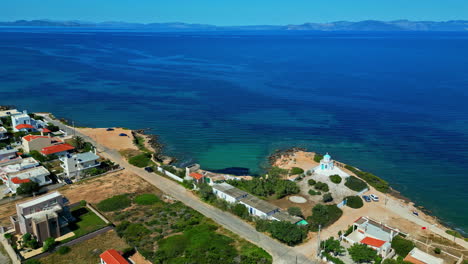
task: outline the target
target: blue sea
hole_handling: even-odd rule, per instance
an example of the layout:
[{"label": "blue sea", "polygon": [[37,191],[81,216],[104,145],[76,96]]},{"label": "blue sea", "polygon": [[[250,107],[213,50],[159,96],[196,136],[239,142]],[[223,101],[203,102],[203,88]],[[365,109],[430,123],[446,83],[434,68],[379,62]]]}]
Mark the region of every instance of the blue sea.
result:
[{"label": "blue sea", "polygon": [[323,153],[328,152],[337,160],[353,165],[382,177],[403,194],[431,211],[442,220],[461,231],[468,231],[468,33],[378,33],[247,32],[165,33],[88,29],[44,29],[2,28],[0,32],[0,104],[16,105],[20,109],[53,112],[56,116],[74,120],[77,125],[97,127],[120,126],[131,128],[149,128],[151,133],[157,134],[166,146],[166,153],[177,157],[182,164],[197,162],[207,169],[246,168],[252,173],[260,173],[266,164],[266,158],[273,150],[296,146]]}]

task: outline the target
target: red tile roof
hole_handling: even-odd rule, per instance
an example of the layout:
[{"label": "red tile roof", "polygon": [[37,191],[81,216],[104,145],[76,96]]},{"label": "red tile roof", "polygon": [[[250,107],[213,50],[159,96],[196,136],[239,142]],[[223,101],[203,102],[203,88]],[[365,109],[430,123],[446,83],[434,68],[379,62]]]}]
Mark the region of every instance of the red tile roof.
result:
[{"label": "red tile roof", "polygon": [[20,124],[15,127],[15,128],[19,130],[22,129],[27,128],[31,129],[35,128],[31,125],[27,124]]},{"label": "red tile roof", "polygon": [[190,172],[190,177],[195,178],[193,179],[199,180],[204,177],[203,176],[203,175],[198,173],[192,172],[191,174]]},{"label": "red tile roof", "polygon": [[41,151],[42,154],[47,155],[53,154],[66,151],[73,150],[74,148],[74,147],[66,143],[63,144],[55,145],[43,148]]},{"label": "red tile roof", "polygon": [[47,133],[53,132],[49,130],[50,129],[44,128],[43,127],[42,132]]},{"label": "red tile roof", "polygon": [[129,262],[122,257],[115,249],[109,249],[101,254],[100,257],[106,264],[128,264]]},{"label": "red tile roof", "polygon": [[364,239],[360,241],[362,243],[371,246],[379,248],[384,244],[387,242],[385,241],[369,237],[365,237]]},{"label": "red tile roof", "polygon": [[46,136],[32,135],[28,135],[23,137],[26,141],[31,142],[29,141],[34,140],[40,138],[48,138],[50,137]]},{"label": "red tile roof", "polygon": [[15,177],[11,179],[11,182],[15,183],[13,184],[18,184],[30,182],[30,179],[21,179],[17,177]]}]

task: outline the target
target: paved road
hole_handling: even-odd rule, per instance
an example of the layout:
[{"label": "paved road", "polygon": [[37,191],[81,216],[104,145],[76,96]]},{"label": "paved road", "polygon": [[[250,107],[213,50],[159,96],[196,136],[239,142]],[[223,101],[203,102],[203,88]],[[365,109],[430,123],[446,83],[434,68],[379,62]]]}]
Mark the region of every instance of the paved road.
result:
[{"label": "paved road", "polygon": [[[180,185],[170,180],[152,173],[148,173],[143,169],[137,168],[128,164],[120,155],[117,151],[109,149],[99,144],[87,136],[76,131],[76,135],[82,137],[86,140],[92,142],[98,149],[101,155],[112,160],[128,170],[136,174],[167,194],[179,200],[188,206],[198,211],[204,215],[212,219],[223,227],[244,238],[269,252],[272,256],[275,264],[316,263],[316,262],[299,253],[294,249],[279,242],[264,234],[257,232],[254,227],[239,218],[203,202],[197,197]],[[72,129],[55,120],[46,119],[48,121],[58,126],[69,134],[73,134]]]}]

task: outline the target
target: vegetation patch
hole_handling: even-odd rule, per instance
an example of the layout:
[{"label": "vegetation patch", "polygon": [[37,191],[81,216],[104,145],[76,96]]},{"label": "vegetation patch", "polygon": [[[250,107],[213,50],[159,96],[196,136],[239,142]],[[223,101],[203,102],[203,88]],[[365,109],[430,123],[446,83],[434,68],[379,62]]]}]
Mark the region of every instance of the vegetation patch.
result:
[{"label": "vegetation patch", "polygon": [[405,257],[415,246],[413,242],[404,238],[400,236],[396,236],[393,240],[392,239],[391,246],[399,256]]},{"label": "vegetation patch", "polygon": [[314,189],[310,189],[308,192],[309,194],[313,196],[316,195],[321,195],[321,192],[313,190]]},{"label": "vegetation patch", "polygon": [[105,212],[121,210],[131,206],[131,201],[127,194],[123,194],[121,195],[117,195],[110,198],[104,200],[98,203],[97,206],[98,209]]},{"label": "vegetation patch", "polygon": [[296,245],[300,243],[307,237],[308,230],[305,226],[300,226],[284,221],[273,221],[260,219],[256,221],[256,230],[260,232],[267,232],[271,234],[275,238],[282,242],[287,244],[290,246]]},{"label": "vegetation patch", "polygon": [[329,187],[327,183],[319,182],[317,182],[314,186],[315,189],[320,191],[327,192],[329,191]]},{"label": "vegetation patch", "polygon": [[389,192],[390,191],[390,187],[388,183],[384,180],[371,173],[362,171],[346,164],[345,168],[351,171],[359,177],[375,188],[379,191],[385,193]]},{"label": "vegetation patch", "polygon": [[349,197],[345,197],[347,206],[355,209],[360,208],[363,206],[363,201],[361,197],[357,196],[347,196]]},{"label": "vegetation patch", "polygon": [[314,161],[318,163],[323,159],[323,155],[318,153],[315,153],[314,157]]},{"label": "vegetation patch", "polygon": [[141,168],[151,165],[151,154],[149,153],[143,153],[129,158],[128,161],[131,165]]},{"label": "vegetation patch", "polygon": [[341,183],[342,179],[339,175],[335,174],[336,175],[330,175],[329,177],[332,182],[336,184],[337,184]]},{"label": "vegetation patch", "polygon": [[308,185],[311,186],[315,185],[317,182],[313,179],[309,179],[308,181]]},{"label": "vegetation patch", "polygon": [[296,175],[304,173],[304,170],[301,168],[297,167],[293,167],[292,169],[291,167],[290,174],[292,175]]},{"label": "vegetation patch", "polygon": [[77,219],[77,221],[69,224],[69,228],[73,231],[75,235],[72,239],[80,237],[90,233],[102,228],[106,226],[106,223],[98,216],[87,208],[85,207],[79,207],[78,208],[74,208],[71,212],[73,216]]},{"label": "vegetation patch", "polygon": [[291,194],[295,194],[299,193],[300,189],[297,183],[287,180],[280,179],[278,176],[269,175],[268,179],[264,177],[256,178],[249,180],[228,180],[228,183],[245,191],[258,196],[264,197],[268,197],[274,195],[277,200]]},{"label": "vegetation patch", "polygon": [[141,194],[137,196],[136,196],[134,200],[135,203],[141,205],[151,205],[156,203],[160,201],[159,197],[153,194]]},{"label": "vegetation patch", "polygon": [[328,226],[332,224],[338,220],[341,217],[343,213],[341,209],[340,209],[335,205],[329,205],[317,204],[312,210],[312,214],[311,216],[307,218],[307,221],[310,225],[311,230],[314,231],[318,231],[319,225],[323,228]]},{"label": "vegetation patch", "polygon": [[363,190],[368,187],[366,183],[358,178],[354,176],[351,176],[346,179],[345,186],[354,191],[359,192]]}]

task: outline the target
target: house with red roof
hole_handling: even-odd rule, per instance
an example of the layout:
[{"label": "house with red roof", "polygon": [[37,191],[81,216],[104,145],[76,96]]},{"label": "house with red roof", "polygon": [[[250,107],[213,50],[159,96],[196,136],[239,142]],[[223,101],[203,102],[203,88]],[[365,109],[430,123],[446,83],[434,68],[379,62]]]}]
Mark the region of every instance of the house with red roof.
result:
[{"label": "house with red roof", "polygon": [[[60,139],[53,137],[51,137],[49,133],[49,135],[45,135],[41,134],[43,135],[27,135],[23,137],[22,138],[22,146],[24,150],[24,151],[28,153],[34,150],[37,151],[42,152],[44,148],[46,148],[54,146],[63,144],[63,143]],[[49,155],[50,153],[46,149],[46,154],[42,153],[45,155]],[[66,144],[68,145],[67,147],[71,145]],[[54,150],[54,148],[51,149]]]},{"label": "house with red roof", "polygon": [[75,148],[69,144],[65,143],[61,144],[59,144],[46,147],[41,149],[40,153],[45,156],[52,155],[60,156],[67,155],[69,151],[74,150]]},{"label": "house with red roof", "polygon": [[109,249],[101,254],[100,256],[101,262],[99,263],[104,264],[127,264],[131,263],[127,261],[119,252],[114,249]]},{"label": "house with red roof", "polygon": [[353,232],[346,236],[342,236],[343,240],[351,244],[357,243],[364,244],[377,251],[377,253],[383,257],[385,257],[392,253],[391,242],[395,236],[401,233],[399,230],[388,226],[380,222],[374,220],[367,217],[361,217],[353,223]]},{"label": "house with red roof", "polygon": [[41,128],[45,128],[47,125],[47,123],[41,120],[37,120],[32,118],[28,115],[27,111],[23,111],[23,112],[12,113],[11,116],[13,131],[16,132],[22,131],[23,132],[29,132],[36,131]]},{"label": "house with red roof", "polygon": [[204,182],[204,176],[202,174],[195,172],[190,173],[189,175],[193,180],[196,184],[200,184]]}]

